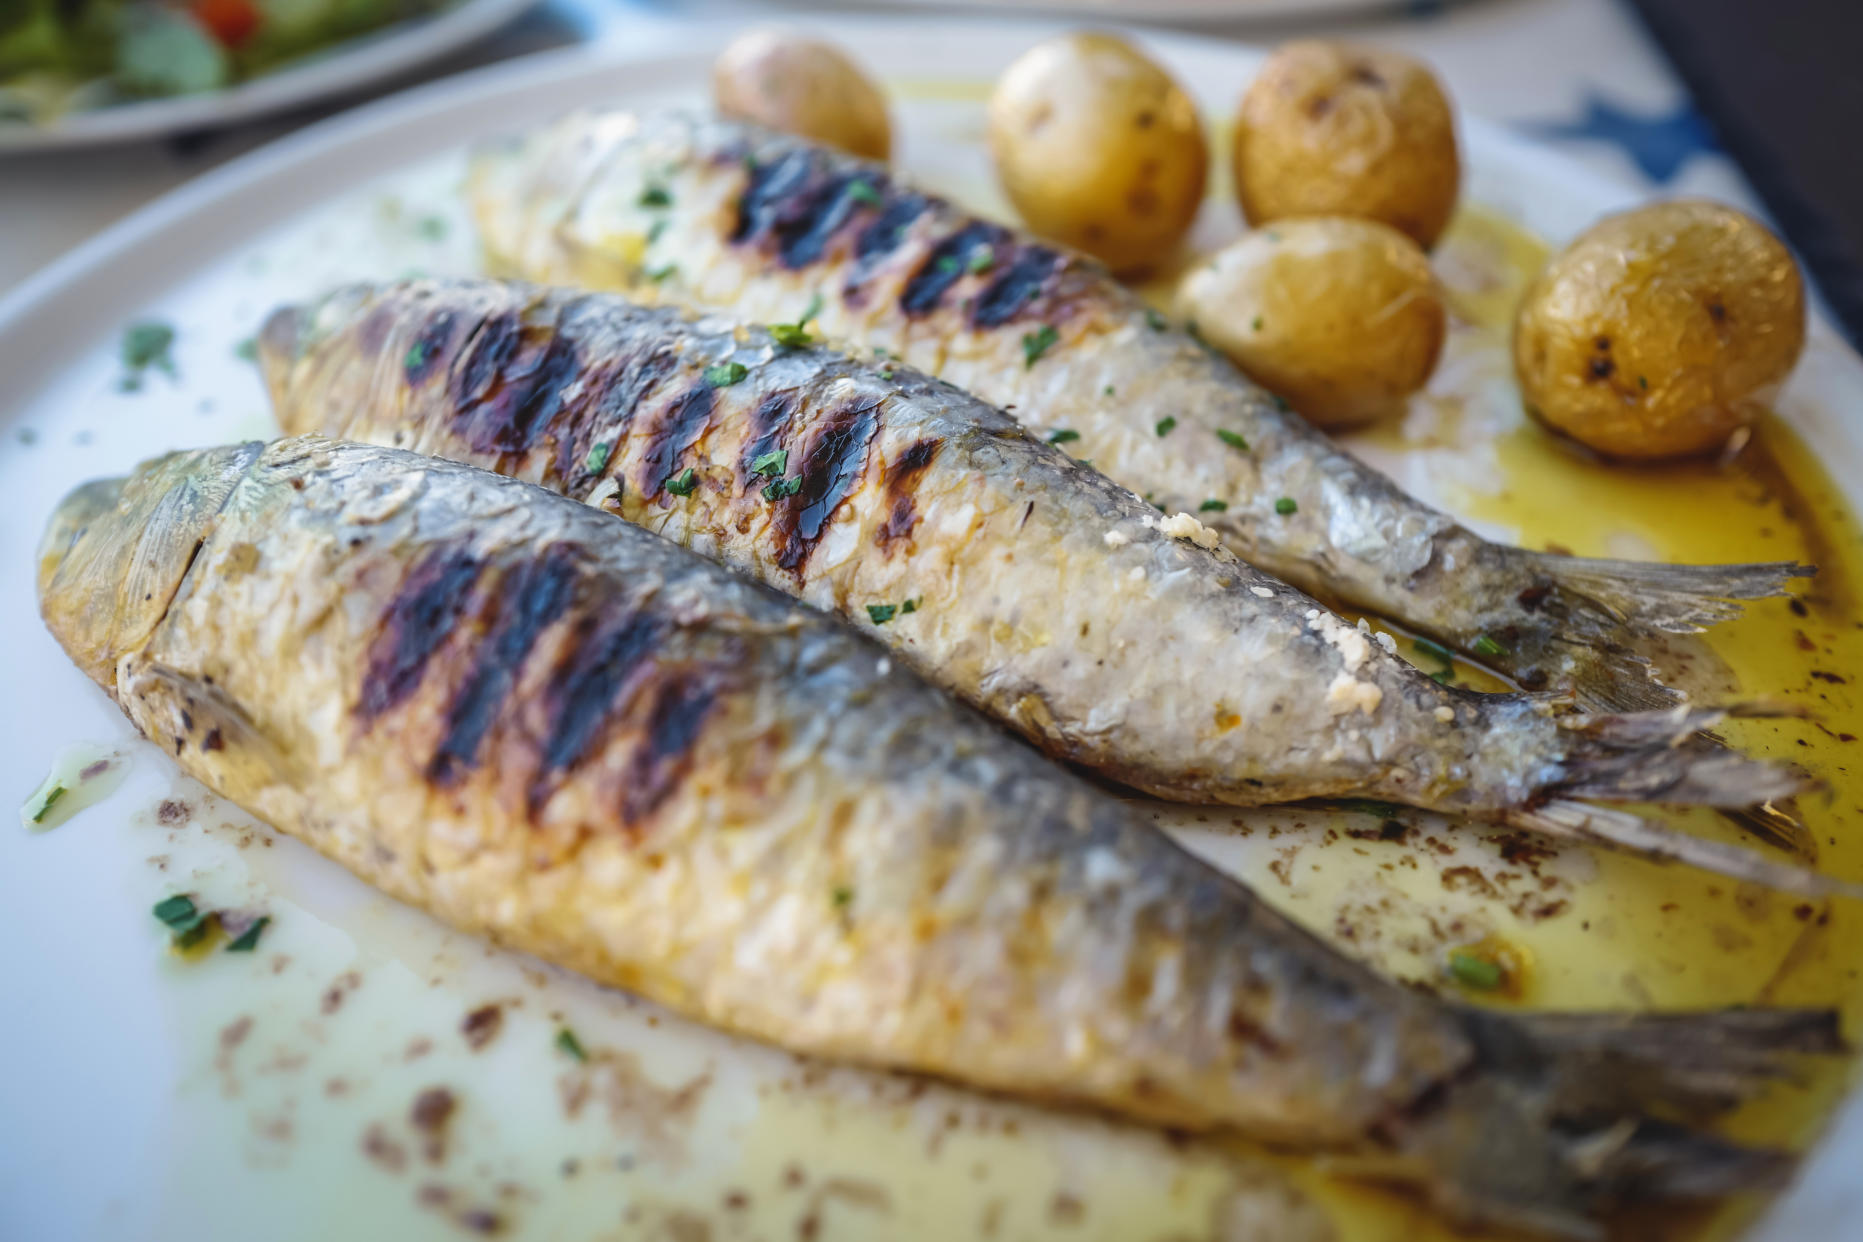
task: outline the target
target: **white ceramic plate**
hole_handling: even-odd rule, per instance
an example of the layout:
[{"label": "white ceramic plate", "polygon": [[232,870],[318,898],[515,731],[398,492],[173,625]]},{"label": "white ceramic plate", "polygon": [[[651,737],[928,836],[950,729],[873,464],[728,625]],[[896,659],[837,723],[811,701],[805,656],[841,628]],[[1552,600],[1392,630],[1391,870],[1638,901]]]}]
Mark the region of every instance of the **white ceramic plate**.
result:
[{"label": "white ceramic plate", "polygon": [[881,4],[904,8],[950,10],[967,9],[1001,12],[1005,8],[1061,14],[1077,19],[1128,22],[1210,22],[1276,18],[1285,19],[1398,7],[1405,0],[1011,0],[1007,4],[992,0],[876,0]]},{"label": "white ceramic plate", "polygon": [[394,77],[477,41],[536,4],[539,0],[464,0],[443,12],[348,40],[243,83],[221,91],[131,103],[71,113],[47,124],[0,123],[0,155],[10,151],[47,150],[145,138],[219,127],[344,94]]},{"label": "white ceramic plate", "polygon": [[[269,306],[343,280],[473,270],[476,261],[454,193],[461,143],[588,103],[697,99],[714,36],[661,30],[621,54],[573,50],[459,76],[333,119],[231,164],[164,198],[39,273],[0,305],[0,644],[0,794],[20,802],[76,743],[128,770],[121,789],[48,833],[0,825],[0,868],[12,941],[8,1021],[0,1025],[0,1236],[35,1239],[455,1238],[469,1211],[496,1211],[517,1237],[952,1237],[998,1222],[1002,1236],[1204,1237],[1272,1201],[1282,1174],[1139,1130],[854,1071],[827,1071],[664,1016],[649,1006],[444,931],[180,778],[63,657],[34,614],[32,553],[43,518],[68,487],[168,448],[271,434],[258,378],[234,351]],[[1468,195],[1553,238],[1568,236],[1631,193],[1472,120]],[[923,79],[926,64],[982,85],[1047,27],[845,21],[828,31],[895,85]],[[1863,505],[1863,365],[1819,326],[1782,407]],[[1854,1108],[1758,1235],[1771,1241],[1859,1236],[1863,1111]],[[901,98],[902,163],[919,178],[986,198],[974,86]],[[275,917],[259,954],[183,964],[167,955],[149,906],[182,889],[218,906],[261,905]],[[1205,102],[1231,100],[1259,57],[1236,47],[1160,37],[1152,46]],[[175,378],[152,371],[135,394],[119,391],[123,328],[146,318],[176,325]],[[411,1100],[438,1084],[461,1098],[446,1154],[430,1161],[408,1121]],[[1192,846],[1242,870],[1263,866],[1261,833],[1246,841],[1204,834]],[[465,1012],[500,1002],[503,1033],[477,1053],[459,1032]],[[551,1044],[564,1023],[603,1059],[577,1066]],[[1480,842],[1428,867],[1493,864]],[[1229,206],[1212,202],[1205,236],[1234,230]],[[1405,482],[1428,492],[1430,470],[1409,466]]]}]

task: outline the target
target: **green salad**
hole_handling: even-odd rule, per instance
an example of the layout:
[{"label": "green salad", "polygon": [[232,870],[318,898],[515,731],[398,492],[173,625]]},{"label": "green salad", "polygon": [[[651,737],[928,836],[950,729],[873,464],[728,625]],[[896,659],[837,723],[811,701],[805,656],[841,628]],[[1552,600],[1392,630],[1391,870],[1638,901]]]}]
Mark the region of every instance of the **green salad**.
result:
[{"label": "green salad", "polygon": [[440,9],[453,0],[0,0],[0,120],[44,121],[70,110],[100,107],[138,99],[190,94],[221,89],[271,70],[282,63],[374,29]]}]

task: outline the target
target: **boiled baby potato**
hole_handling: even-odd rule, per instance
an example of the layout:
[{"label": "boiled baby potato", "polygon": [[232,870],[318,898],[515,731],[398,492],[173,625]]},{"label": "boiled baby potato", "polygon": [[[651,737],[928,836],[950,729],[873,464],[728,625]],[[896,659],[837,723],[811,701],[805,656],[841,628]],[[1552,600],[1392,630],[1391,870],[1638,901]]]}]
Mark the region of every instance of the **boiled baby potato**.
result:
[{"label": "boiled baby potato", "polygon": [[737,38],[722,51],[713,66],[713,92],[719,113],[830,145],[862,157],[884,161],[890,156],[891,132],[888,110],[882,90],[844,53],[834,45],[786,30],[755,30]]},{"label": "boiled baby potato", "polygon": [[1434,245],[1454,212],[1460,180],[1460,165],[1451,106],[1437,79],[1425,65],[1399,53],[1315,39],[1287,44],[1274,53],[1245,93],[1235,127],[1232,148],[1233,173],[1243,214],[1253,226],[1291,216],[1344,215],[1379,220],[1405,233],[1426,249]]},{"label": "boiled baby potato", "polygon": [[1177,246],[1194,219],[1204,193],[1208,163],[1205,137],[1193,101],[1165,71],[1127,41],[1109,33],[1080,32],[1048,40],[1025,53],[1002,75],[989,102],[988,137],[999,180],[1017,211],[1034,231],[1096,256],[1118,273],[1136,273],[1156,264]]},{"label": "boiled baby potato", "polygon": [[1637,209],[1601,220],[1556,257],[1529,288],[1515,320],[1515,368],[1528,410],[1543,423],[1608,456],[1646,460],[1711,452],[1755,418],[1793,367],[1804,343],[1806,310],[1801,276],[1791,254],[1769,230],[1741,211],[1706,201],[1679,201]]},{"label": "boiled baby potato", "polygon": [[1310,421],[1328,430],[1360,425],[1401,409],[1405,398],[1425,385],[1439,357],[1446,329],[1445,304],[1425,254],[1408,236],[1376,221],[1342,217],[1290,218],[1247,234],[1188,273],[1179,288],[1179,310],[1208,342]]}]

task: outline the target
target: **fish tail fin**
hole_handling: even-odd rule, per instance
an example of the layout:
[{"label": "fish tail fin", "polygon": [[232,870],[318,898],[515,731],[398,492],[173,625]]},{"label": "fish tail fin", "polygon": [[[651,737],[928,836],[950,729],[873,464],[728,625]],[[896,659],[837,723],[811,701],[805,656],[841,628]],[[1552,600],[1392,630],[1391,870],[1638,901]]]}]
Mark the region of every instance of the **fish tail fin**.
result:
[{"label": "fish tail fin", "polygon": [[1783,595],[1787,581],[1815,574],[1815,568],[1791,562],[1703,565],[1582,558],[1534,552],[1532,562],[1565,595],[1587,603],[1619,625],[1646,632],[1695,633],[1739,614],[1742,601]]},{"label": "fish tail fin", "polygon": [[1781,1149],[1740,1145],[1699,1128],[1707,1120],[1793,1074],[1795,1058],[1847,1052],[1834,1010],[1732,1009],[1656,1015],[1584,1014],[1512,1015],[1465,1009],[1466,1026],[1477,1051],[1472,1071],[1416,1105],[1392,1126],[1401,1178],[1421,1183],[1443,1208],[1466,1224],[1510,1227],[1553,1237],[1589,1239],[1602,1236],[1598,1213],[1636,1202],[1704,1199],[1780,1187],[1792,1172],[1796,1157]]},{"label": "fish tail fin", "polygon": [[1729,719],[1778,717],[1796,714],[1789,708],[1752,704],[1707,709],[1673,708],[1668,710],[1617,714],[1573,714],[1559,720],[1564,737],[1563,774],[1548,790],[1558,796],[1606,801],[1744,808],[1775,802],[1818,788],[1817,780],[1792,765],[1751,758],[1700,734]]}]

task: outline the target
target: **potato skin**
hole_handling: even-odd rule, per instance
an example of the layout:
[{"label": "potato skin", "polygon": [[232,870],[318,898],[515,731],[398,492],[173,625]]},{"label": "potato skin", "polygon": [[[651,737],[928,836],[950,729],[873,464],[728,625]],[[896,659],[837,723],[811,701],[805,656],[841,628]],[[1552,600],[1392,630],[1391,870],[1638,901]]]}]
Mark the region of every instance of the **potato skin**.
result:
[{"label": "potato skin", "polygon": [[1400,410],[1404,399],[1426,383],[1440,354],[1446,329],[1444,301],[1425,254],[1407,236],[1377,221],[1341,217],[1289,218],[1249,233],[1190,272],[1179,287],[1178,308],[1205,340],[1235,361],[1250,377],[1289,401],[1295,410],[1319,427],[1337,429],[1360,425]]},{"label": "potato skin", "polygon": [[1336,215],[1379,220],[1409,235],[1426,250],[1434,245],[1454,212],[1460,183],[1460,163],[1452,107],[1430,68],[1400,53],[1329,41],[1307,40],[1282,45],[1269,59],[1243,96],[1232,140],[1232,168],[1243,215],[1252,226],[1291,216]]},{"label": "potato skin", "polygon": [[1759,222],[1732,208],[1699,200],[1650,205],[1601,220],[1554,259],[1527,290],[1515,321],[1514,364],[1526,407],[1540,422],[1610,457],[1649,460],[1713,452],[1760,413],[1795,364],[1803,345],[1807,319],[1802,279],[1789,250]]},{"label": "potato skin", "polygon": [[831,145],[861,157],[883,161],[891,157],[891,125],[884,92],[839,48],[829,43],[780,29],[753,30],[732,41],[713,63],[712,80],[715,103],[721,114]]},{"label": "potato skin", "polygon": [[1168,73],[1119,36],[1097,32],[1078,32],[1044,42],[1026,52],[1000,77],[989,104],[989,142],[1000,182],[1017,211],[1034,231],[1093,255],[1121,274],[1140,272],[1157,264],[1177,246],[1194,221],[1206,188],[1208,153],[1204,131],[1193,101]]}]

